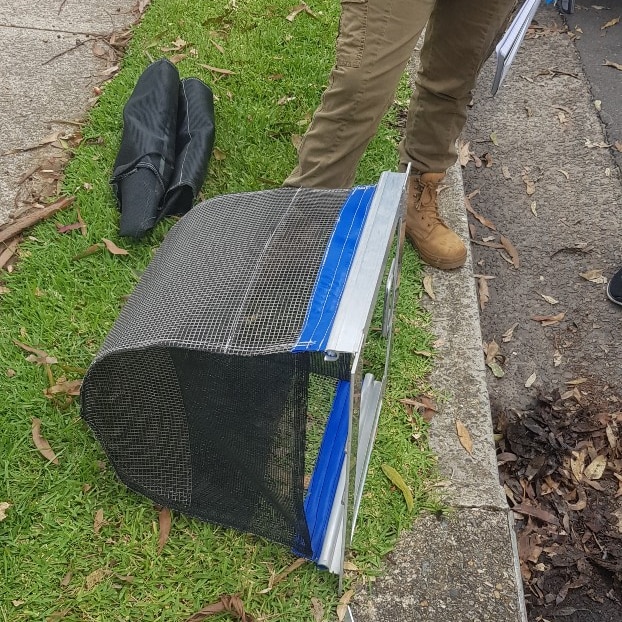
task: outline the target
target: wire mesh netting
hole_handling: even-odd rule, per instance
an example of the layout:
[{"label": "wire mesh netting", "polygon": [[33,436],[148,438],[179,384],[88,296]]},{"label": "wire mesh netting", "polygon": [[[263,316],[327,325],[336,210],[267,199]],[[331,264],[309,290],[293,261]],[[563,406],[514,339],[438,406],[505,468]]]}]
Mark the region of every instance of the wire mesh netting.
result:
[{"label": "wire mesh netting", "polygon": [[85,377],[82,392],[82,413],[106,451],[120,478],[130,487],[161,504],[202,519],[248,531],[297,548],[302,554],[310,554],[310,539],[303,509],[306,437],[310,375],[347,380],[351,368],[348,355],[329,363],[320,353],[290,352],[298,339],[324,253],[349,190],[283,189],[218,197],[197,206],[172,228],[120,315]]}]

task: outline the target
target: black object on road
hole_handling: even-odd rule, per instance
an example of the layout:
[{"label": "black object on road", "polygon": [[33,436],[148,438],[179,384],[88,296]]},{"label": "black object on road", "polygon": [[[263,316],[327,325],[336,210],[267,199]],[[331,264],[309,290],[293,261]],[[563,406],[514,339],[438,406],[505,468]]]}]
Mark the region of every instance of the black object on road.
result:
[{"label": "black object on road", "polygon": [[622,267],[611,279],[608,284],[607,289],[607,295],[610,300],[618,305],[622,305]]},{"label": "black object on road", "polygon": [[123,111],[124,124],[122,142],[115,162],[111,183],[121,212],[120,235],[140,238],[166,214],[182,214],[189,210],[204,180],[214,141],[214,117],[212,91],[198,79],[186,79],[180,82],[178,70],[169,60],[162,59],[150,64],[140,77]]}]

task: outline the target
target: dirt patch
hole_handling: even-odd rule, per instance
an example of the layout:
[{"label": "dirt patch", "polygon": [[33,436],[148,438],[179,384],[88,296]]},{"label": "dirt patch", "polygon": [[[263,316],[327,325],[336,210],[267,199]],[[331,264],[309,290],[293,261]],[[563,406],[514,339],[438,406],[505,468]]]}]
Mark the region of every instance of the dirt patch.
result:
[{"label": "dirt patch", "polygon": [[572,622],[593,620],[619,622],[622,617],[622,400],[609,387],[592,379],[580,378],[549,394],[541,393],[533,409],[521,412],[511,409],[496,413],[495,424],[498,435],[498,457],[501,481],[516,518],[520,561],[530,621],[562,619]]}]

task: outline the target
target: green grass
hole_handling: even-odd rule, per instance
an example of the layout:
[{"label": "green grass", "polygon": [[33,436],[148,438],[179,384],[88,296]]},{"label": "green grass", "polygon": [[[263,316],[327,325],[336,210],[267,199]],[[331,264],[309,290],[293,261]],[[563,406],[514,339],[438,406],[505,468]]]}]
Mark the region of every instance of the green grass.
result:
[{"label": "green grass", "polygon": [[[158,556],[157,511],[151,502],[125,489],[107,465],[104,453],[80,418],[77,402],[43,395],[49,382],[44,367],[26,361],[27,354],[12,343],[15,339],[42,349],[59,360],[51,368],[54,377],[80,378],[104,339],[123,302],[172,223],[163,223],[143,241],[132,243],[118,238],[118,215],[108,183],[122,131],[121,109],[142,70],[179,36],[186,41],[188,57],[179,63],[180,74],[202,77],[217,96],[217,147],[224,158],[211,160],[204,197],[277,186],[295,165],[296,155],[290,136],[303,133],[324,88],[333,57],[339,3],[323,0],[309,2],[317,18],[302,13],[291,23],[285,20],[294,3],[282,0],[237,0],[237,4],[224,1],[154,0],[128,49],[119,75],[106,86],[84,129],[84,139],[66,170],[65,192],[78,197],[74,207],[30,231],[19,250],[20,260],[12,273],[1,276],[8,293],[0,294],[0,469],[0,501],[12,504],[0,526],[0,621],[44,620],[55,612],[66,612],[65,621],[179,621],[226,592],[240,594],[248,611],[260,620],[312,621],[311,597],[322,601],[326,619],[334,619],[337,579],[306,564],[264,595],[270,576],[288,566],[294,558],[282,546],[174,514],[170,540]],[[419,308],[421,267],[415,254],[407,247],[404,260],[390,377],[351,557],[365,576],[380,573],[382,555],[391,549],[400,530],[412,522],[400,492],[392,487],[380,469],[386,461],[398,470],[413,490],[416,512],[439,507],[428,491],[435,464],[427,445],[426,427],[417,416],[411,417],[399,400],[423,392],[430,361],[413,353],[432,348],[426,317]],[[390,111],[359,169],[359,183],[374,183],[381,171],[395,168],[396,109]],[[42,419],[42,431],[59,457],[59,466],[47,463],[34,448],[31,437],[32,417]],[[73,256],[105,237],[130,250],[130,256],[114,256],[104,251],[74,262]],[[88,234],[58,234],[54,225],[75,222],[76,206],[88,225]],[[211,65],[236,72],[229,77],[217,79],[200,65]],[[372,340],[370,360],[381,360],[383,343]],[[93,528],[94,515],[101,508],[106,522],[97,534]],[[280,97],[295,98],[278,106]],[[347,581],[361,579],[356,572]]]}]

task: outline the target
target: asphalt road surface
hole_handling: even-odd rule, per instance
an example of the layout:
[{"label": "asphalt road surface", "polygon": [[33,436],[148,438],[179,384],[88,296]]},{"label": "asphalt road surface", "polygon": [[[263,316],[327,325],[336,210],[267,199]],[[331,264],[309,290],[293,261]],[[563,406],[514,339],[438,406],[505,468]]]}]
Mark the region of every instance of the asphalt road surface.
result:
[{"label": "asphalt road surface", "polygon": [[[477,216],[469,216],[475,271],[480,293],[482,337],[492,363],[486,377],[494,417],[504,413],[529,413],[540,397],[580,386],[580,399],[619,410],[622,390],[622,308],[606,299],[606,282],[622,265],[622,154],[614,145],[622,139],[622,70],[604,63],[622,63],[622,0],[596,4],[577,5],[574,15],[562,16],[552,6],[543,5],[497,96],[490,95],[495,59],[488,61],[479,79],[463,140],[468,143],[469,160],[463,168],[465,191]],[[611,579],[595,574],[593,584],[569,592],[561,605],[566,622],[621,622],[620,604],[610,597]],[[554,597],[552,606],[538,607],[533,594],[526,589],[531,621],[556,618]]]}]

